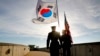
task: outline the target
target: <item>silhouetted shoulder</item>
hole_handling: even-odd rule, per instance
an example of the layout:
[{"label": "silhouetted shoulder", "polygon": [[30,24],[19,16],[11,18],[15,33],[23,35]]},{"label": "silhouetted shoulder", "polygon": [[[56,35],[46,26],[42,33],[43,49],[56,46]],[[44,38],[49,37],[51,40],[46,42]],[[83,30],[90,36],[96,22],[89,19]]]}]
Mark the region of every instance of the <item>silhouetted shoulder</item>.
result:
[{"label": "silhouetted shoulder", "polygon": [[60,34],[60,33],[56,31],[55,33]]},{"label": "silhouetted shoulder", "polygon": [[52,32],[47,33],[50,34],[52,34]]},{"label": "silhouetted shoulder", "polygon": [[50,35],[52,32],[49,32]]},{"label": "silhouetted shoulder", "polygon": [[57,34],[61,34],[58,32],[49,32],[48,34],[56,33]]}]

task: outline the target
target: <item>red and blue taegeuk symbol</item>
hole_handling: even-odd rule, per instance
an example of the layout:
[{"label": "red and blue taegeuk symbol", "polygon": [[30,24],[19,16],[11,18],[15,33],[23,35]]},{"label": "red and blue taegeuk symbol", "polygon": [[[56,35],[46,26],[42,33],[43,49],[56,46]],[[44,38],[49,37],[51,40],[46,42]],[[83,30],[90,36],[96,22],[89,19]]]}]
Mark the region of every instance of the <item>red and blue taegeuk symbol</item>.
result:
[{"label": "red and blue taegeuk symbol", "polygon": [[50,17],[52,15],[52,11],[48,8],[44,8],[40,10],[40,15],[42,15],[44,17]]}]

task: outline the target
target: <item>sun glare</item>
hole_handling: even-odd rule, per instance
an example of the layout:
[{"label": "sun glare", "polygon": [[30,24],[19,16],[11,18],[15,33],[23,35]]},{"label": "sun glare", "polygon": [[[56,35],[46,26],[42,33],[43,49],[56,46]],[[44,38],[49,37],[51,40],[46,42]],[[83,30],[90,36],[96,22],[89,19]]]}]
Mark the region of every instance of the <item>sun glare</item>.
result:
[{"label": "sun glare", "polygon": [[62,30],[65,28],[61,27],[57,27],[57,31],[61,33],[59,34],[62,35]]}]

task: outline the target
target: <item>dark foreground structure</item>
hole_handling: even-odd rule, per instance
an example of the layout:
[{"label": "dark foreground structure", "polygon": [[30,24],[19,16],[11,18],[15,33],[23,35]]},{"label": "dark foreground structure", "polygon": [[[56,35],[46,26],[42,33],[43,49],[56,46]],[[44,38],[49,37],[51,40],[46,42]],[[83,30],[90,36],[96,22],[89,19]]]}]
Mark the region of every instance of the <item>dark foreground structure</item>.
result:
[{"label": "dark foreground structure", "polygon": [[29,51],[29,47],[25,45],[16,44],[8,43],[0,43],[0,56],[25,56]]},{"label": "dark foreground structure", "polygon": [[87,43],[75,44],[71,47],[71,56],[100,56],[100,42],[94,42],[92,43]]},{"label": "dark foreground structure", "polygon": [[[71,56],[100,56],[100,42],[94,42],[92,43],[88,43],[74,44],[71,48]],[[29,53],[35,54],[33,53],[28,49],[31,49],[27,46],[18,44],[4,43],[0,43],[0,56],[34,56]],[[44,51],[48,52],[50,51],[45,48],[41,49],[43,50],[39,50],[42,52]],[[60,54],[61,56],[61,53]],[[38,56],[38,55],[37,54],[37,56]],[[44,56],[45,56],[45,55],[44,54]],[[48,56],[49,56],[49,55],[48,54]]]}]

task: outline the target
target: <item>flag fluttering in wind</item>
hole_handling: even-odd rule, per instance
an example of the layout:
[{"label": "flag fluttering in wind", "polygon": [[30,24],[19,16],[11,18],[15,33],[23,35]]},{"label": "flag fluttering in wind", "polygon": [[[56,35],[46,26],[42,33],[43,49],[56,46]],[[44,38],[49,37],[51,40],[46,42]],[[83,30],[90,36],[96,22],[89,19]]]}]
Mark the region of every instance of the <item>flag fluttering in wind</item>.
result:
[{"label": "flag fluttering in wind", "polygon": [[65,20],[64,21],[65,29],[67,32],[67,34],[69,34],[71,39],[71,43],[72,41],[73,43],[71,33],[70,31],[68,22],[66,18],[66,14],[64,12],[64,16]]},{"label": "flag fluttering in wind", "polygon": [[50,23],[54,22],[58,20],[58,12],[57,3],[56,5],[57,1],[55,2],[45,2],[41,0],[38,0],[38,2],[36,8],[36,12],[37,18],[36,18],[32,20],[34,24],[35,23]]},{"label": "flag fluttering in wind", "polygon": [[65,13],[64,14],[64,18],[65,18],[64,22],[65,26],[65,30],[69,30],[69,25],[67,21]]}]

